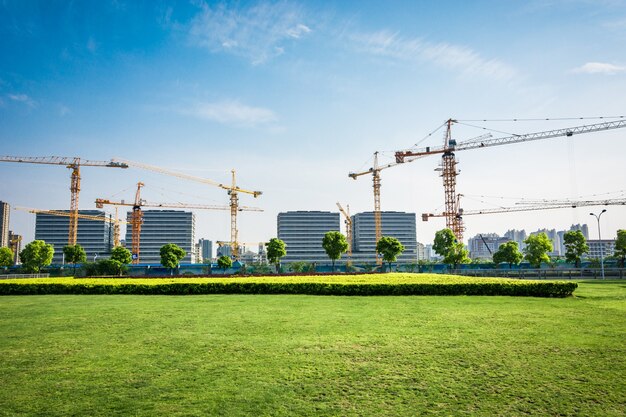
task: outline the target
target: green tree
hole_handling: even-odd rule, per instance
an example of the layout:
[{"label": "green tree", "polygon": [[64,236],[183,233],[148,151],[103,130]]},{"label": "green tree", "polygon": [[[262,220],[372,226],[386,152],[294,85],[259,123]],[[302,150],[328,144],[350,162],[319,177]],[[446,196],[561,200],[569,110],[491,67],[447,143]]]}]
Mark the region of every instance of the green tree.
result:
[{"label": "green tree", "polygon": [[116,259],[101,259],[96,262],[95,266],[97,274],[102,275],[121,275],[124,270],[124,265]]},{"label": "green tree", "polygon": [[400,241],[393,237],[388,236],[384,236],[376,243],[376,252],[380,255],[382,255],[384,261],[388,263],[389,272],[391,269],[391,263],[396,261],[398,255],[400,255],[405,249],[405,248]]},{"label": "green tree", "polygon": [[85,262],[87,258],[86,259],[86,254],[84,249],[80,245],[76,244],[77,245],[67,245],[63,247],[63,252],[65,261],[73,265],[73,275],[77,274],[76,273],[76,264]]},{"label": "green tree", "polygon": [[589,248],[586,242],[585,238],[583,234],[580,230],[567,231],[564,235],[565,256],[566,262],[573,262],[577,269],[580,265],[581,258],[583,254],[588,252]]},{"label": "green tree", "polygon": [[227,269],[231,267],[233,262],[232,260],[229,256],[223,255],[225,256],[222,256],[217,259],[217,263],[219,268],[223,269],[224,273],[225,273]]},{"label": "green tree", "polygon": [[132,261],[132,255],[130,251],[126,248],[119,246],[112,248],[110,259],[119,262],[120,265],[119,270],[119,275],[121,275],[127,271],[127,267]]},{"label": "green tree", "polygon": [[277,273],[279,272],[280,264],[280,259],[286,255],[286,246],[284,242],[280,239],[276,238],[272,238],[270,241],[265,244],[266,248],[267,256],[268,260],[271,264],[275,264]]},{"label": "green tree", "polygon": [[348,248],[348,244],[345,236],[337,231],[328,231],[324,236],[322,242],[322,246],[327,254],[331,260],[333,272],[335,269],[335,261],[340,258],[342,254],[346,252]]},{"label": "green tree", "polygon": [[621,266],[623,269],[625,265],[626,255],[626,230],[622,229],[617,230],[617,237],[615,243],[614,256],[618,258]]},{"label": "green tree", "polygon": [[186,252],[181,248],[177,245],[172,243],[168,243],[160,248],[161,265],[165,267],[170,269],[170,274],[173,275],[173,270],[179,266],[180,261],[186,256]]},{"label": "green tree", "polygon": [[6,247],[0,247],[0,267],[7,268],[13,265],[13,256],[14,256],[13,252],[10,248]]},{"label": "green tree", "polygon": [[35,240],[25,246],[23,250],[20,253],[20,259],[25,269],[30,272],[39,273],[42,268],[51,264],[54,253],[54,249],[52,245],[46,243],[42,240]]},{"label": "green tree", "polygon": [[517,242],[513,241],[509,241],[499,246],[498,250],[493,254],[493,262],[497,265],[501,263],[508,263],[511,270],[513,264],[519,264],[523,258],[523,254],[519,250]]},{"label": "green tree", "polygon": [[542,262],[550,262],[550,257],[546,254],[553,250],[552,242],[544,232],[530,236],[523,242],[527,245],[524,249],[524,257],[533,267],[538,268],[540,267]]},{"label": "green tree", "polygon": [[455,270],[459,264],[470,263],[469,253],[465,248],[462,242],[458,242],[452,230],[447,228],[436,232],[433,246],[433,250],[439,255],[443,257],[443,263],[450,265],[452,265]]}]

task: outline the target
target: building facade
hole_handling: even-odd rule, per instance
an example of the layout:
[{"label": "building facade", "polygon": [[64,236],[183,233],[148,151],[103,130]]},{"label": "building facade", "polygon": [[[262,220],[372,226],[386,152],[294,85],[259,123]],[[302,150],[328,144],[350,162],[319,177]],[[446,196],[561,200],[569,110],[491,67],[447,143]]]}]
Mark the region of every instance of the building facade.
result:
[{"label": "building facade", "polygon": [[[325,264],[331,262],[322,246],[322,241],[325,234],[330,231],[340,231],[340,214],[336,213],[319,211],[293,211],[287,212],[279,213],[277,219],[277,234],[278,238],[285,242],[287,254],[280,261],[284,263],[301,262],[309,262],[319,264]],[[340,260],[345,262],[347,256],[344,254]]]},{"label": "building facade", "polygon": [[9,247],[9,230],[10,224],[9,226],[10,214],[10,207],[8,203],[0,201],[0,247]]},{"label": "building facade", "polygon": [[21,264],[20,260],[19,255],[22,249],[22,241],[23,237],[21,235],[15,234],[11,231],[9,231],[9,247],[13,253],[13,260],[15,265]]},{"label": "building facade", "polygon": [[[103,221],[85,219],[81,218],[78,219],[77,237],[77,243],[85,250],[88,261],[93,261],[100,257],[108,257],[112,248],[113,238],[112,234],[113,230],[110,222],[104,220],[106,215],[103,211],[95,210],[79,210],[79,214],[102,217]],[[49,244],[53,245],[54,249],[53,264],[64,264],[63,247],[68,244],[69,226],[69,217],[53,215],[44,213],[36,213],[35,234],[35,240],[42,240]],[[56,210],[63,211],[69,214],[69,210]]]},{"label": "building facade", "polygon": [[213,246],[212,241],[202,238],[198,242],[198,257],[197,262],[201,262],[205,263],[213,259]]},{"label": "building facade", "polygon": [[[142,222],[140,234],[140,246],[139,263],[160,264],[160,249],[164,244],[173,243],[180,247],[186,252],[186,256],[181,260],[181,263],[195,263],[196,259],[196,255],[194,250],[195,234],[195,215],[191,212],[172,210],[143,210]],[[125,240],[127,242],[132,242],[132,225],[130,222],[130,217],[132,213],[129,212],[127,218],[128,223]]]},{"label": "building facade", "polygon": [[471,259],[492,259],[494,253],[499,249],[500,245],[509,241],[510,239],[505,237],[501,237],[495,233],[488,233],[484,234],[480,234],[468,239],[468,247]]},{"label": "building facade", "polygon": [[[398,263],[414,263],[418,262],[417,249],[416,220],[415,213],[411,213],[388,211],[381,212],[382,236],[389,236],[398,239],[406,249],[398,258]],[[353,258],[355,262],[371,262],[376,260],[376,244],[374,212],[364,212],[352,215],[353,233]]]},{"label": "building facade", "polygon": [[597,259],[606,258],[614,255],[615,247],[615,240],[605,239],[601,240],[587,240],[587,244],[589,248],[588,254],[583,255],[589,259]]}]

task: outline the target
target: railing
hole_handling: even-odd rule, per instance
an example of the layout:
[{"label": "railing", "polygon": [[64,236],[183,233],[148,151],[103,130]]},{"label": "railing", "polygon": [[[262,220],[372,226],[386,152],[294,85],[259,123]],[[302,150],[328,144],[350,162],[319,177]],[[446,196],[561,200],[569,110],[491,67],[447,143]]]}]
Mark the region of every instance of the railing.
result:
[{"label": "railing", "polygon": [[[547,269],[468,269],[450,270],[445,272],[459,275],[479,277],[499,277],[525,279],[584,279],[588,278],[599,279],[603,278],[600,268],[559,269],[558,268],[552,269]],[[626,276],[626,270],[622,268],[605,268],[604,272],[605,278],[616,279],[624,279]]]},{"label": "railing", "polygon": [[0,275],[0,279],[17,279],[36,278],[47,278],[51,275],[49,273],[45,273],[43,274],[10,274]]}]

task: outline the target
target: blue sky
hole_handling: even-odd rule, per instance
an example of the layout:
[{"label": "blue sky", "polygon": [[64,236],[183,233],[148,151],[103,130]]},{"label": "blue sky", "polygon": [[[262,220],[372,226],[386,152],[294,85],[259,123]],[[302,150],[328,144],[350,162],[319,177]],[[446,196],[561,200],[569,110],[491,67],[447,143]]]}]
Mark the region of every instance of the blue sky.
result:
[{"label": "blue sky", "polygon": [[[240,187],[265,192],[257,201],[242,195],[241,204],[262,207],[266,212],[240,215],[240,240],[260,242],[276,235],[276,213],[288,210],[336,210],[335,201],[350,205],[352,213],[372,210],[371,178],[348,179],[348,172],[369,168],[373,151],[382,151],[383,162],[391,160],[394,150],[409,148],[448,119],[489,119],[618,116],[626,114],[626,1],[443,1],[215,2],[193,1],[0,1],[0,139],[4,155],[27,156],[61,155],[103,160],[117,157],[139,161],[227,183],[230,169],[237,169]],[[623,196],[626,183],[624,132],[616,131],[461,153],[457,191],[467,195],[466,210],[514,201],[495,197],[566,198],[597,195]],[[227,205],[227,195],[222,190],[144,171],[84,168],[80,208],[93,208],[95,198],[131,199],[136,181],[146,182],[145,199]],[[57,167],[0,163],[0,200],[19,206],[62,209],[69,206],[69,170]],[[423,213],[443,209],[443,188],[435,169],[439,160],[435,157],[383,171],[382,209]],[[490,232],[504,233],[507,229],[568,228],[571,223],[590,222],[589,209],[466,218],[467,236]],[[197,237],[228,241],[227,212],[197,212]],[[595,121],[487,122],[477,124],[504,132],[525,133]],[[626,209],[613,207],[602,217],[604,237],[626,226]],[[12,212],[12,229],[32,239],[34,220],[30,213]],[[418,241],[429,243],[443,220],[418,224]],[[485,132],[455,125],[454,135],[462,141]],[[437,131],[421,145],[440,145],[443,132]]]}]

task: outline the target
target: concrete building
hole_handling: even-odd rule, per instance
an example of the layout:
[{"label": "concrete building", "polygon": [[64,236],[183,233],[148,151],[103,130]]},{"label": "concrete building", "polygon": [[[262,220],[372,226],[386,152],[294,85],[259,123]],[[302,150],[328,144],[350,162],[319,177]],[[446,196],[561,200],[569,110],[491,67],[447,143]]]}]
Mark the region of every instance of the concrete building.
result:
[{"label": "concrete building", "polygon": [[216,258],[223,257],[221,256],[226,256],[231,257],[232,255],[232,247],[229,245],[219,245],[217,249]]},{"label": "concrete building", "polygon": [[[99,257],[108,257],[113,244],[112,228],[110,223],[105,221],[91,220],[79,218],[77,232],[77,243],[85,250],[88,261],[93,261]],[[47,243],[53,245],[54,249],[53,264],[63,264],[63,247],[68,244],[69,226],[69,217],[59,216],[43,213],[37,213],[35,227],[35,240],[43,240]],[[104,218],[106,215],[103,211],[95,210],[79,210],[79,214],[83,214],[91,216],[96,216]],[[67,210],[57,210],[59,211],[70,212]]]},{"label": "concrete building", "polygon": [[610,256],[614,256],[615,246],[615,240],[604,239],[602,240],[587,240],[587,245],[589,246],[589,250],[585,257],[589,259],[601,259],[601,253],[604,259]]},{"label": "concrete building", "polygon": [[0,247],[9,247],[9,231],[10,207],[8,203],[0,201]]},{"label": "concrete building", "polygon": [[[195,263],[196,259],[194,248],[195,236],[195,215],[191,212],[172,210],[143,210],[143,221],[140,234],[140,255],[139,259],[140,263],[160,264],[160,248],[164,245],[170,243],[176,244],[186,252],[186,256],[181,261],[181,263]],[[130,222],[130,217],[132,213],[129,212],[127,218],[128,224],[125,238],[126,242],[132,242],[132,225]]]},{"label": "concrete building", "polygon": [[[415,213],[411,213],[388,211],[381,212],[382,228],[382,235],[397,238],[403,245],[406,249],[398,258],[398,263],[416,263],[418,259],[417,255],[416,224],[416,218]],[[375,260],[376,255],[375,248],[376,244],[375,239],[375,225],[373,212],[365,212],[356,214],[352,216],[353,231],[353,258],[354,262],[371,262]]]},{"label": "concrete building", "polygon": [[468,239],[468,247],[471,259],[492,259],[494,253],[499,249],[500,245],[509,241],[510,239],[505,237],[501,237],[495,233],[488,233],[484,234],[480,234]]},{"label": "concrete building", "polygon": [[198,262],[202,262],[205,263],[213,259],[213,246],[212,241],[202,238],[198,242]]},{"label": "concrete building", "polygon": [[[340,231],[340,213],[316,211],[292,211],[288,212],[279,213],[277,217],[277,232],[278,238],[284,241],[286,246],[287,255],[280,260],[284,263],[298,262],[301,261],[322,264],[330,264],[330,260],[327,255],[322,246],[322,241],[325,234],[330,231]],[[345,253],[338,262],[343,262],[347,259]]]},{"label": "concrete building", "polygon": [[425,245],[419,242],[418,241],[416,246],[417,256],[417,260],[420,261],[428,261],[428,259],[426,256],[426,252]]},{"label": "concrete building", "polygon": [[20,260],[19,255],[22,249],[22,241],[23,237],[21,235],[15,234],[11,231],[9,231],[9,247],[12,251],[14,255],[13,259],[15,265],[20,264]]},{"label": "concrete building", "polygon": [[525,230],[519,230],[511,229],[513,230],[508,230],[503,236],[509,240],[517,242],[519,250],[522,251],[525,247],[526,246],[524,242],[524,241],[527,237],[527,234]]}]

